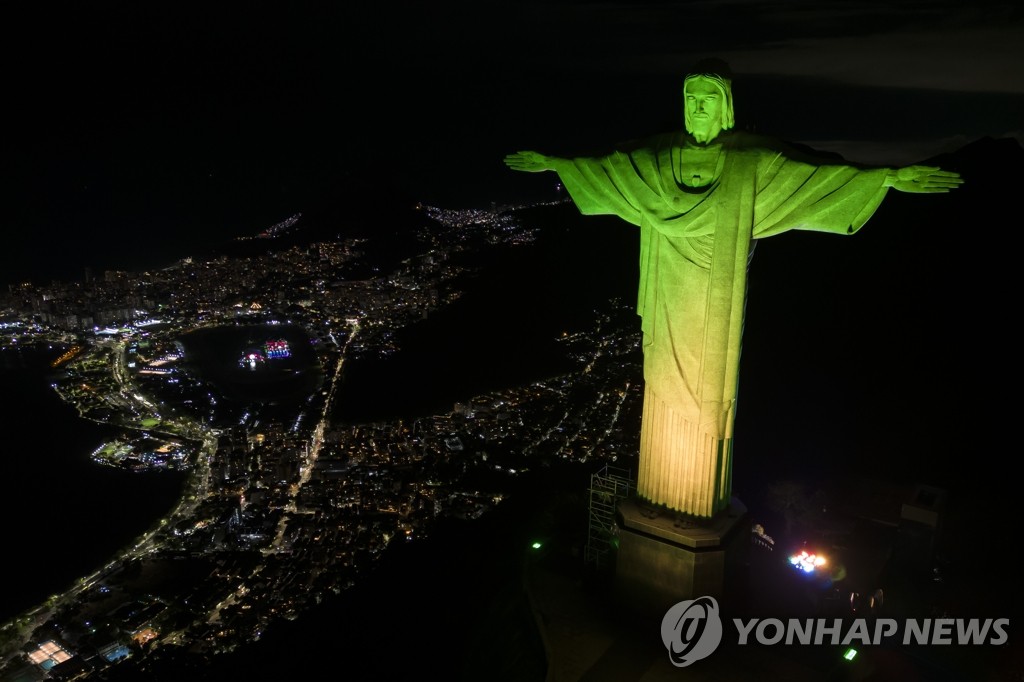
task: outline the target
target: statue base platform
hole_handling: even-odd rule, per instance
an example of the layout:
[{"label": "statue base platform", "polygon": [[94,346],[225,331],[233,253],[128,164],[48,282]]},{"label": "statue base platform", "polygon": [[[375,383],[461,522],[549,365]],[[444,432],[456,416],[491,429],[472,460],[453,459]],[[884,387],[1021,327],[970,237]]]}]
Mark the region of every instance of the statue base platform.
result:
[{"label": "statue base platform", "polygon": [[684,520],[674,512],[647,507],[631,498],[620,502],[617,511],[619,545],[615,561],[615,592],[619,601],[632,610],[661,615],[677,602],[705,595],[728,601],[726,593],[731,577],[742,573],[750,540],[750,519],[746,507],[734,496],[727,507],[714,517],[693,522]]}]

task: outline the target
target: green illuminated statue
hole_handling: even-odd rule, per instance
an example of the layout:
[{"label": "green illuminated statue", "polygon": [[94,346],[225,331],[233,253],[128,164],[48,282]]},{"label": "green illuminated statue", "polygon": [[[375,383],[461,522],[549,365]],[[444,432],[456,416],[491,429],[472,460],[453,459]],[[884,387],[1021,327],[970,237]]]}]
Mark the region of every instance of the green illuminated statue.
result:
[{"label": "green illuminated statue", "polygon": [[764,137],[736,131],[729,69],[719,62],[703,62],[683,80],[685,131],[662,134],[596,158],[558,158],[527,150],[508,155],[504,163],[513,170],[531,172],[554,170],[583,215],[611,214],[639,227],[640,253],[639,315],[642,319],[645,388],[637,492],[647,502],[696,517],[711,517],[730,504],[733,432],[748,263],[753,240],[801,229],[849,235],[862,228],[891,188],[902,192],[945,193],[962,182],[958,174],[934,167],[866,168],[812,160]]}]

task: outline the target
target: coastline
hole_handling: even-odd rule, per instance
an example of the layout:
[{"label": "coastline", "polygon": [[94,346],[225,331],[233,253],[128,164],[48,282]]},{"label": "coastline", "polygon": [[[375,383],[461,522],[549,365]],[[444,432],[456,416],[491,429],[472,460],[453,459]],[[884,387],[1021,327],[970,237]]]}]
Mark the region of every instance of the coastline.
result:
[{"label": "coastline", "polygon": [[[593,326],[598,310],[577,310],[578,324],[567,321],[558,300],[550,300],[551,278],[581,282],[546,252],[512,250],[487,261],[498,271],[473,275],[473,295],[459,297],[393,276],[379,281],[403,288],[387,297],[377,294],[369,301],[389,304],[366,321],[359,343],[346,333],[357,319],[339,314],[322,369],[331,384],[297,409],[306,419],[256,425],[251,419],[240,428],[232,427],[246,410],[230,405],[214,470],[189,475],[187,487],[170,511],[134,540],[129,548],[86,575],[61,596],[26,612],[36,622],[81,623],[137,595],[151,607],[166,606],[154,659],[141,655],[127,667],[159,665],[166,657],[197,655],[207,661],[241,641],[259,641],[265,626],[287,620],[365,580],[394,537],[413,546],[430,536],[436,518],[476,519],[503,499],[489,487],[502,487],[528,470],[515,461],[516,443],[533,444],[538,465],[552,457],[585,461],[593,444],[582,425],[591,418],[606,429],[616,422],[628,389],[592,394],[591,381],[619,383],[619,353],[632,352],[632,324],[627,339],[577,331]],[[150,592],[148,581],[162,578],[157,573],[195,566],[199,571],[231,556],[228,580],[193,581],[179,591]],[[590,378],[573,389],[580,392],[578,418],[549,407],[553,400],[560,402],[575,383],[554,368],[577,369],[590,348],[605,359],[603,379]],[[347,414],[353,399],[364,403],[361,412],[397,409],[396,397],[405,402],[400,412],[425,410],[418,402],[445,400],[447,408],[412,422],[398,414],[384,422],[360,423],[365,414]],[[364,369],[386,358],[389,372],[372,375],[369,394],[348,390],[367,381],[364,375],[337,391],[346,356]],[[431,268],[419,278],[443,274],[445,283],[466,269],[435,255],[422,262]],[[70,634],[70,647],[96,655],[101,645],[79,629]],[[181,524],[208,489],[217,491],[203,504],[203,524]],[[496,353],[512,359],[481,371],[473,361]],[[485,453],[467,430],[487,429],[493,442]],[[535,274],[521,288],[508,287],[508,275],[526,270]],[[574,243],[567,231],[556,226],[548,233],[558,247]],[[586,293],[603,312],[610,298],[600,288]],[[145,352],[150,361],[168,351],[166,340]],[[393,332],[416,321],[415,341]],[[126,642],[141,626],[118,621]],[[616,453],[621,433],[603,430],[593,436],[600,442],[612,434]],[[119,397],[139,407],[147,402],[131,390]],[[245,459],[254,462],[248,481],[235,465]],[[59,634],[43,629],[32,634],[37,643]],[[632,323],[632,308],[616,304],[617,313]],[[453,379],[468,364],[478,368],[462,380]],[[310,487],[287,483],[308,481],[315,465],[320,465]],[[210,440],[199,457],[205,461],[216,444]],[[197,413],[205,423],[208,411],[199,399]],[[243,520],[230,521],[240,501]],[[542,295],[549,304],[538,310],[533,303]],[[183,627],[176,614],[196,619]],[[505,230],[503,239],[518,238],[519,232]],[[421,372],[413,377],[406,371],[411,363]],[[395,341],[405,352],[390,356]],[[218,638],[222,629],[231,640],[225,645]],[[536,327],[517,321],[527,314]],[[161,536],[170,542],[154,552]],[[302,440],[314,446],[303,453]],[[138,378],[143,393],[148,379]],[[184,641],[197,646],[184,652]]]},{"label": "coastline", "polygon": [[[216,449],[217,440],[213,434],[206,432],[190,467],[180,485],[180,491],[170,510],[160,515],[144,530],[125,545],[108,561],[88,574],[75,578],[69,587],[53,594],[46,600],[12,615],[0,624],[0,631],[6,641],[0,651],[0,659],[4,660],[14,654],[29,637],[35,628],[43,624],[62,606],[69,603],[97,583],[120,569],[120,565],[133,555],[149,551],[160,530],[173,521],[185,518],[195,507],[197,499],[195,491],[204,484],[209,472],[205,465],[210,449]],[[126,430],[132,428],[125,425],[116,425],[89,417],[83,410],[60,391],[54,390],[61,402],[76,410],[77,419],[113,429]],[[89,467],[99,467],[93,458],[89,458]],[[15,630],[18,634],[11,635],[8,628]],[[138,476],[136,472],[126,472],[132,476]],[[179,437],[185,436],[167,433]]]},{"label": "coastline", "polygon": [[[61,398],[48,381],[51,355],[60,351],[36,344],[14,349],[4,348],[5,363],[1,370],[8,391],[18,399],[9,403],[3,415],[9,454],[2,463],[3,476],[9,483],[4,496],[6,533],[19,559],[13,564],[13,580],[19,589],[9,591],[0,616],[0,623],[5,623],[38,606],[54,589],[63,590],[123,547],[131,543],[178,503],[185,480],[183,472],[167,471],[137,474],[118,468],[97,466],[88,456],[95,446],[121,432],[118,427],[83,417],[75,407]],[[33,532],[46,534],[45,546],[33,539]],[[149,517],[144,526],[138,522]]]},{"label": "coastline", "polygon": [[[0,661],[5,661],[18,653],[31,638],[33,631],[50,620],[61,607],[71,605],[87,591],[122,570],[128,562],[157,551],[161,532],[190,519],[210,490],[210,462],[219,445],[217,430],[204,426],[198,419],[184,425],[184,429],[194,433],[184,434],[167,431],[154,432],[194,441],[201,434],[201,445],[192,456],[180,494],[170,510],[153,521],[150,526],[104,564],[87,575],[79,577],[64,591],[55,593],[43,602],[13,615],[0,623],[0,635],[4,636],[0,648]],[[342,378],[347,349],[358,333],[359,325],[355,324],[330,373],[330,384],[318,424],[313,433],[302,476],[292,495],[292,510],[303,484],[308,481],[323,442],[326,422],[330,419],[332,399]],[[95,419],[66,395],[55,390],[63,403],[75,409],[78,418],[93,423],[120,429],[129,429],[134,427],[120,424],[116,425]],[[128,382],[122,364],[115,359],[111,364],[111,372],[123,389],[138,393],[137,388]],[[280,545],[288,515],[283,515],[275,544]],[[89,458],[92,465],[98,465],[94,458]],[[114,356],[123,360],[123,354],[119,353]]]}]

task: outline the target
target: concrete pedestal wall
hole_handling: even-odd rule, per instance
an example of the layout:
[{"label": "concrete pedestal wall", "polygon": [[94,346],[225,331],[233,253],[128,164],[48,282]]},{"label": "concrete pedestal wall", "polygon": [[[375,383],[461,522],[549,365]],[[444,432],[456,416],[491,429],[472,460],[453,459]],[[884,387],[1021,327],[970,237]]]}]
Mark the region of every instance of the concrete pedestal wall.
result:
[{"label": "concrete pedestal wall", "polygon": [[680,523],[675,514],[648,509],[632,500],[621,501],[618,508],[618,547],[615,566],[615,587],[617,600],[632,610],[658,615],[679,601],[707,595],[721,600],[727,596],[729,579],[745,562],[745,554],[749,545],[750,522],[746,508],[738,499],[732,498],[729,507],[705,523],[697,524]]}]

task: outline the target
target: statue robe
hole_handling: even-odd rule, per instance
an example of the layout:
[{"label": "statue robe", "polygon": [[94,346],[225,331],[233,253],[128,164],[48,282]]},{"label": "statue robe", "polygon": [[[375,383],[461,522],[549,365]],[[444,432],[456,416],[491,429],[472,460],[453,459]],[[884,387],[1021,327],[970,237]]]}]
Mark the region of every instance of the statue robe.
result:
[{"label": "statue robe", "polygon": [[[727,506],[731,497],[732,445],[750,241],[795,229],[853,234],[870,218],[886,194],[886,169],[863,170],[849,165],[811,163],[781,151],[763,138],[736,132],[724,133],[703,147],[683,132],[658,136],[644,143],[600,158],[559,159],[554,169],[583,215],[613,214],[640,228],[640,277],[637,308],[642,320],[645,391],[637,494],[649,502],[700,517],[709,517]],[[715,179],[703,188],[688,187],[680,179],[691,176],[680,159],[686,144],[701,147],[707,154],[719,150]]]}]

